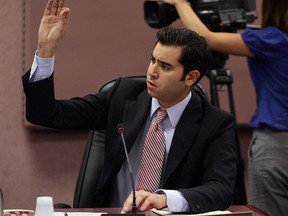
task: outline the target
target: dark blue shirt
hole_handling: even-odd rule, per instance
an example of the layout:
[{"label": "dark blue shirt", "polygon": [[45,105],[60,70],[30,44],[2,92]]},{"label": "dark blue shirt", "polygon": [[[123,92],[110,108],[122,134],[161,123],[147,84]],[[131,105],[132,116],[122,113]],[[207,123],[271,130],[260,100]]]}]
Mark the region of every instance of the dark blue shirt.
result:
[{"label": "dark blue shirt", "polygon": [[257,108],[250,122],[250,126],[254,128],[259,128],[263,126],[268,126],[275,129],[280,130],[288,131],[288,33],[281,32],[279,29],[272,27],[268,27],[258,31],[247,29],[241,34],[244,41],[247,46],[254,55],[254,58],[248,58],[248,64],[251,78],[255,88],[257,100]]}]

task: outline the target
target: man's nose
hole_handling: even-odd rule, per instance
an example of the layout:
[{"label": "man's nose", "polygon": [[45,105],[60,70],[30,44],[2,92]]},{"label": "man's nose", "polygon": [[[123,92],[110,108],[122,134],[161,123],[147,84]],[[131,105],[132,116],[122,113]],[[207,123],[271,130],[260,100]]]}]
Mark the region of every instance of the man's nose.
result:
[{"label": "man's nose", "polygon": [[148,71],[148,75],[152,77],[157,77],[158,75],[158,69],[157,64],[150,64],[149,70]]}]

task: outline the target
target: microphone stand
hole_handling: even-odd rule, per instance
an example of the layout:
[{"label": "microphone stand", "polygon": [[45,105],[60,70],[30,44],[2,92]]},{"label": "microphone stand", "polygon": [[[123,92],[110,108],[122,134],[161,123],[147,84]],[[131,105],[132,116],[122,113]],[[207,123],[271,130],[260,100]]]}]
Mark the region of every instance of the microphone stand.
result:
[{"label": "microphone stand", "polygon": [[121,130],[123,130],[120,133],[122,140],[123,145],[125,152],[126,157],[129,169],[129,173],[131,184],[133,196],[132,209],[132,214],[137,214],[136,197],[136,193],[135,182],[134,182],[132,170],[129,158],[127,149],[126,144],[123,133],[124,129],[125,128],[119,128],[118,131]]},{"label": "microphone stand", "polygon": [[[143,213],[137,213],[136,196],[136,191],[135,186],[132,169],[131,167],[131,163],[130,162],[128,153],[124,136],[124,130],[123,123],[122,125],[121,123],[117,125],[117,130],[121,137],[126,158],[129,169],[129,173],[132,190],[133,197],[132,204],[132,213],[127,213],[130,215],[145,216],[145,214]],[[106,216],[113,215],[118,215],[120,216],[124,214],[105,214]]]}]

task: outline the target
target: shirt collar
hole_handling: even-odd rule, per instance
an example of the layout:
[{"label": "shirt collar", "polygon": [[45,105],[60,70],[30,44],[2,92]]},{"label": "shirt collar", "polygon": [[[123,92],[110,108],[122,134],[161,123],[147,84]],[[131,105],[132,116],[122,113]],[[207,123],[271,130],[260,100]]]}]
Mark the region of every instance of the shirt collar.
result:
[{"label": "shirt collar", "polygon": [[[183,112],[190,100],[192,96],[191,92],[191,90],[184,100],[175,105],[166,109],[169,119],[173,128],[175,128]],[[159,107],[164,108],[162,107],[161,106],[156,98],[152,97],[151,110],[150,115],[150,119],[152,118],[155,112]]]}]

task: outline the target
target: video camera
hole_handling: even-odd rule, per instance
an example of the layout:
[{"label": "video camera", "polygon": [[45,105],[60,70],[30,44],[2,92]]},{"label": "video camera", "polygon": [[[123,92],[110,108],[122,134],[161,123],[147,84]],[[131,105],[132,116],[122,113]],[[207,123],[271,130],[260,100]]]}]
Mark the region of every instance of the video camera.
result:
[{"label": "video camera", "polygon": [[[211,31],[220,32],[234,32],[240,29],[244,29],[247,23],[253,22],[256,18],[256,4],[255,0],[188,0],[191,6],[195,12],[202,21]],[[145,20],[148,25],[153,28],[159,28],[166,27],[179,18],[177,11],[175,7],[160,0],[146,0],[144,3],[144,14]],[[212,67],[216,69],[222,68],[225,66],[226,62],[229,57],[227,54],[215,52],[212,51],[213,60]]]},{"label": "video camera", "polygon": [[[256,8],[256,4],[255,0],[189,0],[189,2],[193,8],[195,12],[202,21],[210,30],[215,31],[220,31],[233,32],[239,29],[245,28],[247,23],[251,23],[256,19],[255,12]],[[169,25],[177,19],[179,18],[178,14],[175,7],[162,1],[156,0],[146,0],[144,3],[144,14],[145,20],[148,25],[153,28],[161,28]]]}]

